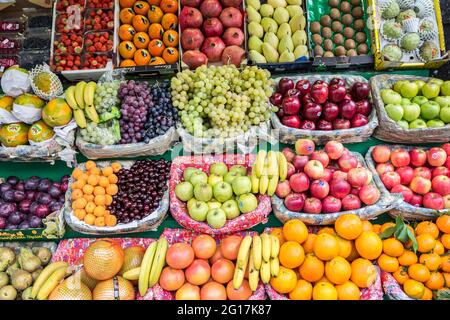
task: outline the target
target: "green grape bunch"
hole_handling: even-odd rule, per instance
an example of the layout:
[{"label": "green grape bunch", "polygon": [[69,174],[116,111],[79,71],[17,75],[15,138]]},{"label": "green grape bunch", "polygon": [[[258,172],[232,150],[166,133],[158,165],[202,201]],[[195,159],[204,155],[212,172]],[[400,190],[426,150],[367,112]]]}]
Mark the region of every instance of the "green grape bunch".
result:
[{"label": "green grape bunch", "polygon": [[94,96],[94,104],[95,108],[99,114],[110,112],[113,107],[120,105],[120,101],[118,97],[118,91],[121,81],[117,80],[114,80],[110,82],[98,82]]},{"label": "green grape bunch", "polygon": [[208,66],[203,65],[194,70],[184,70],[171,79],[172,103],[177,108],[183,126],[188,132],[196,137],[207,138],[226,138],[233,137],[246,132],[253,126],[257,126],[269,120],[272,112],[276,111],[268,100],[273,92],[274,83],[270,76],[270,72],[255,66],[246,67],[242,70],[237,69],[234,65],[216,66]]},{"label": "green grape bunch", "polygon": [[105,123],[97,124],[93,122],[89,122],[85,128],[80,130],[81,137],[86,141],[94,144],[103,145],[113,145],[117,143],[119,139],[117,137],[114,131],[114,127]]}]

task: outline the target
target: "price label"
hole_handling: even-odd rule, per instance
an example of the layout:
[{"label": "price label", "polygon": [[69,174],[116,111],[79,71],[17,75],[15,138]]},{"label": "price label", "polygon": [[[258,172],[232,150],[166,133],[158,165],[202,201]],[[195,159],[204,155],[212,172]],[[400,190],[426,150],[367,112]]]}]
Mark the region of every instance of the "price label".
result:
[{"label": "price label", "polygon": [[66,11],[68,16],[66,25],[70,30],[75,29],[80,30],[81,28],[82,18],[81,13],[81,9],[80,5],[72,5],[67,7]]}]

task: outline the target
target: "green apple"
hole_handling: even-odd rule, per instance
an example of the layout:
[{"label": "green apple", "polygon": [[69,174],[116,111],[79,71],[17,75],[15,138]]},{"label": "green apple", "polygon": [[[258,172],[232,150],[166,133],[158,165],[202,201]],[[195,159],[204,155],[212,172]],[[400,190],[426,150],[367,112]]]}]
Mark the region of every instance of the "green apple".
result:
[{"label": "green apple", "polygon": [[190,177],[191,177],[192,173],[197,172],[201,172],[201,169],[196,168],[192,167],[188,167],[184,170],[183,175],[183,177],[185,181],[189,181]]},{"label": "green apple", "polygon": [[212,186],[207,183],[199,183],[195,185],[194,190],[194,195],[197,200],[206,202],[211,200],[211,199],[213,195],[213,191]]},{"label": "green apple", "polygon": [[444,82],[441,86],[440,91],[441,95],[446,96],[450,96],[450,80],[448,80]]},{"label": "green apple", "polygon": [[210,174],[215,174],[224,177],[228,172],[228,168],[226,164],[222,162],[218,162],[211,165],[209,170]]},{"label": "green apple", "polygon": [[239,208],[237,203],[236,200],[231,199],[229,200],[228,200],[222,204],[221,208],[226,214],[227,219],[231,220],[239,216],[240,214]]},{"label": "green apple", "polygon": [[233,190],[230,184],[226,182],[222,182],[217,184],[213,187],[213,193],[214,197],[217,201],[222,203],[230,199],[233,195]]},{"label": "green apple", "polygon": [[201,171],[196,171],[192,173],[189,178],[189,181],[192,185],[194,188],[197,184],[201,183],[205,183],[206,184],[208,180],[207,174]]},{"label": "green apple", "polygon": [[421,109],[419,105],[414,103],[411,103],[407,105],[403,105],[403,119],[409,122],[410,122],[416,119],[420,116],[421,110]]},{"label": "green apple", "polygon": [[398,93],[401,93],[401,89],[404,84],[410,82],[406,80],[400,80],[396,82],[393,87],[393,90]]},{"label": "green apple", "polygon": [[224,182],[226,182],[230,184],[230,186],[235,178],[241,176],[236,172],[229,172],[225,175],[224,180]]},{"label": "green apple", "polygon": [[440,91],[440,87],[437,83],[430,81],[429,82],[425,84],[422,88],[422,93],[427,99],[431,99],[436,97],[439,95]]},{"label": "green apple", "polygon": [[407,82],[403,84],[401,88],[401,95],[405,98],[410,98],[410,99],[414,97],[418,94],[419,90],[419,89],[416,83],[412,82]]},{"label": "green apple", "polygon": [[434,119],[432,120],[427,121],[427,127],[441,127],[445,126],[445,124],[442,120]]},{"label": "green apple", "polygon": [[450,123],[450,107],[443,107],[445,108],[441,108],[439,116],[441,120],[445,122],[446,123]]},{"label": "green apple", "polygon": [[304,14],[302,7],[297,5],[288,5],[286,8],[289,13],[290,18],[298,14]]},{"label": "green apple", "polygon": [[428,81],[430,83],[434,83],[438,85],[440,87],[444,82],[444,80],[436,78],[433,78]]},{"label": "green apple", "polygon": [[193,197],[188,201],[187,202],[187,206],[188,212],[192,206],[196,204],[195,203],[198,201]]},{"label": "green apple", "polygon": [[179,182],[175,188],[175,195],[176,195],[178,199],[185,202],[190,200],[193,197],[194,193],[194,189],[191,183],[189,182],[181,182],[180,184]]},{"label": "green apple", "polygon": [[281,7],[277,7],[274,12],[273,14],[273,18],[280,26],[282,23],[286,23],[289,22],[289,13],[286,8]]},{"label": "green apple", "polygon": [[233,180],[232,187],[235,195],[240,195],[251,192],[251,188],[252,186],[250,178],[247,176],[240,176],[242,177],[238,177]]},{"label": "green apple", "polygon": [[221,208],[222,206],[222,204],[220,202],[216,201],[209,201],[207,204],[209,208],[210,209]]},{"label": "green apple", "polygon": [[432,100],[436,102],[440,105],[441,109],[442,108],[450,106],[450,96],[439,96],[435,98]]},{"label": "green apple", "polygon": [[226,223],[226,215],[224,211],[220,208],[215,208],[217,209],[213,209],[209,210],[207,214],[206,219],[209,225],[213,228],[217,229],[223,227]]},{"label": "green apple", "polygon": [[422,80],[414,80],[414,83],[416,83],[419,89],[419,93],[417,94],[422,95],[422,91],[421,91],[423,86],[426,82]]},{"label": "green apple", "polygon": [[429,101],[426,103],[421,105],[421,117],[426,120],[429,120],[437,118],[439,116],[440,108],[439,104],[433,101]]},{"label": "green apple", "polygon": [[208,178],[208,184],[212,186],[213,186],[218,183],[223,181],[223,177],[219,175],[215,174],[211,174]]},{"label": "green apple", "polygon": [[399,120],[398,122],[397,120],[397,125],[404,129],[409,129],[409,123],[407,121],[403,120]]},{"label": "green apple", "polygon": [[260,9],[259,11],[262,17],[272,17],[272,16],[274,12],[274,8],[269,4],[262,4]]},{"label": "green apple", "polygon": [[417,119],[413,121],[409,124],[409,129],[427,128],[427,125],[423,119]]},{"label": "green apple", "polygon": [[247,213],[252,211],[256,209],[258,205],[258,201],[255,195],[251,193],[245,193],[247,194],[240,195],[237,199],[238,204],[240,212],[243,213]]},{"label": "green apple", "polygon": [[276,33],[278,29],[278,25],[276,21],[271,18],[267,17],[266,17],[261,20],[261,25],[263,28],[264,32],[271,32]]},{"label": "green apple", "polygon": [[262,43],[263,43],[261,39],[255,36],[250,36],[248,40],[248,44],[249,50],[254,50],[258,52],[258,53],[262,53]]},{"label": "green apple", "polygon": [[414,97],[411,101],[416,104],[421,105],[425,103],[428,102],[428,99],[423,96],[418,96]]},{"label": "green apple", "polygon": [[237,172],[239,176],[240,175],[243,176],[247,175],[247,168],[245,166],[241,165],[234,165],[230,168],[230,172]]},{"label": "green apple", "polygon": [[402,98],[400,94],[396,92],[391,89],[382,89],[381,91],[381,95],[382,99],[385,104],[401,104]]},{"label": "green apple", "polygon": [[206,220],[207,214],[209,210],[209,208],[206,202],[200,201],[196,201],[190,208],[188,211],[190,217],[196,221],[202,222]]},{"label": "green apple", "polygon": [[403,108],[401,105],[397,104],[389,104],[385,106],[385,109],[388,115],[392,120],[397,121],[401,120],[403,116]]},{"label": "green apple", "polygon": [[402,98],[401,103],[402,107],[403,106],[411,104],[411,100],[406,98]]}]

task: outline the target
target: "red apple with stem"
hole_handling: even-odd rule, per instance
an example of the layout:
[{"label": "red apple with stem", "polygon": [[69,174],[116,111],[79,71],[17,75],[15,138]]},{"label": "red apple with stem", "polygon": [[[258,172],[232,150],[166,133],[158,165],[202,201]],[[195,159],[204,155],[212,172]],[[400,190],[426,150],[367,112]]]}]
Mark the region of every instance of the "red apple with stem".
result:
[{"label": "red apple with stem", "polygon": [[322,211],[325,213],[335,213],[340,211],[342,206],[341,200],[336,198],[332,196],[326,196],[322,201]]},{"label": "red apple with stem", "polygon": [[314,180],[311,184],[309,189],[312,196],[316,198],[321,199],[325,198],[329,193],[329,185],[325,180],[321,179],[317,180]]},{"label": "red apple with stem", "polygon": [[341,200],[342,204],[343,211],[356,210],[361,208],[361,202],[357,195],[352,194],[348,194]]},{"label": "red apple with stem", "polygon": [[414,169],[413,173],[414,177],[418,177],[416,176],[422,177],[426,179],[431,180],[432,176],[432,173],[430,169],[426,167],[418,167]]},{"label": "red apple with stem", "polygon": [[341,170],[345,172],[348,172],[350,169],[355,168],[358,166],[358,162],[357,158],[350,154],[343,154],[338,160],[338,165]]},{"label": "red apple with stem", "polygon": [[320,200],[316,198],[307,198],[305,201],[304,205],[303,210],[305,213],[313,214],[317,214],[321,213],[322,209],[322,204]]},{"label": "red apple with stem", "polygon": [[364,185],[359,191],[359,197],[362,202],[366,205],[372,205],[376,203],[379,200],[380,196],[380,191],[372,184],[368,184],[370,185]]},{"label": "red apple with stem", "polygon": [[420,167],[425,165],[427,161],[427,156],[426,152],[423,149],[415,148],[409,151],[410,159],[411,164],[416,167]]},{"label": "red apple with stem", "polygon": [[317,150],[313,152],[310,157],[310,160],[317,160],[321,162],[324,168],[326,168],[328,165],[330,161],[330,159],[328,155],[325,151],[321,150]]},{"label": "red apple with stem", "polygon": [[450,178],[444,175],[440,175],[435,177],[432,179],[432,188],[433,192],[435,192],[443,196],[450,194]]},{"label": "red apple with stem", "polygon": [[401,184],[401,179],[400,175],[396,172],[387,172],[383,174],[382,174],[380,178],[384,185],[388,190],[390,190],[395,186]]},{"label": "red apple with stem", "polygon": [[319,179],[323,176],[324,172],[324,168],[321,162],[317,160],[309,160],[306,164],[304,168],[304,172],[312,179]]},{"label": "red apple with stem", "polygon": [[414,192],[423,195],[429,192],[430,192],[432,186],[430,180],[422,177],[421,176],[417,176],[412,179],[412,180],[410,184],[410,189]]},{"label": "red apple with stem", "polygon": [[392,164],[396,167],[408,166],[410,162],[410,157],[409,153],[406,150],[402,149],[397,149],[391,152],[391,154],[390,159]]},{"label": "red apple with stem", "polygon": [[372,150],[371,155],[373,159],[376,163],[385,163],[389,161],[390,159],[391,152],[389,148],[389,147],[381,145],[377,146],[375,146]]},{"label": "red apple with stem", "polygon": [[339,159],[342,155],[344,150],[344,148],[343,144],[337,141],[328,141],[325,145],[324,150],[327,154],[330,159],[335,160]]},{"label": "red apple with stem", "polygon": [[409,166],[404,166],[399,168],[394,172],[398,173],[401,179],[401,184],[404,185],[409,185],[414,176],[414,170]]},{"label": "red apple with stem", "polygon": [[310,184],[308,176],[305,173],[301,172],[292,175],[289,180],[290,186],[293,191],[299,193],[303,192],[308,190]]},{"label": "red apple with stem", "polygon": [[348,171],[347,176],[347,180],[349,184],[353,187],[357,188],[361,187],[367,183],[369,177],[367,169],[360,167],[356,168],[353,168]]},{"label": "red apple with stem", "polygon": [[444,175],[450,177],[450,171],[447,167],[441,166],[442,167],[437,167],[432,170],[432,177],[438,176],[440,175]]},{"label": "red apple with stem", "polygon": [[351,187],[349,183],[345,180],[341,179],[337,180],[338,179],[333,179],[330,183],[330,194],[334,197],[339,198],[337,199],[342,199],[351,192]]},{"label": "red apple with stem", "polygon": [[429,208],[435,210],[440,210],[444,209],[444,200],[442,196],[437,193],[433,192],[429,192],[423,196],[423,205],[425,208]]},{"label": "red apple with stem", "polygon": [[376,165],[376,170],[379,175],[383,175],[382,174],[387,172],[391,172],[395,171],[395,169],[392,164],[384,163],[380,163]]},{"label": "red apple with stem", "polygon": [[288,210],[295,212],[299,212],[303,209],[305,200],[304,195],[297,193],[290,193],[284,200],[284,204]]},{"label": "red apple with stem", "polygon": [[309,81],[307,80],[298,80],[296,84],[295,83],[295,88],[299,91],[302,96],[307,95],[305,94],[310,93],[311,89],[311,85]]}]

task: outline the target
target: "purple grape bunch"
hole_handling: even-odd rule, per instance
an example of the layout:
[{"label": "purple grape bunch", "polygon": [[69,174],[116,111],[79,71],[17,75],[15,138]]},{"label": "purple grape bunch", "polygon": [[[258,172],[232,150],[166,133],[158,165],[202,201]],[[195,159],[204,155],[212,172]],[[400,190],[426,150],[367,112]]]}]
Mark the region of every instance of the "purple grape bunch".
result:
[{"label": "purple grape bunch", "polygon": [[14,176],[9,176],[4,183],[0,183],[0,229],[15,230],[20,230],[43,227],[42,220],[51,213],[61,209],[64,205],[66,192],[68,187],[69,176],[63,176],[59,182],[55,182],[49,179],[33,176],[25,180],[22,180]]},{"label": "purple grape bunch", "polygon": [[144,81],[139,81],[129,80],[129,81],[121,83],[119,90],[119,97],[121,101],[121,114],[120,125],[121,137],[120,144],[125,144],[141,142],[144,140],[144,128],[147,118],[148,109],[152,107],[153,103],[148,83]]}]

